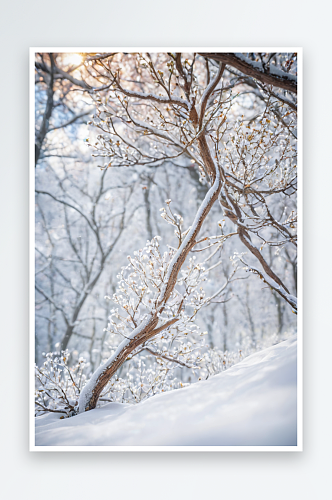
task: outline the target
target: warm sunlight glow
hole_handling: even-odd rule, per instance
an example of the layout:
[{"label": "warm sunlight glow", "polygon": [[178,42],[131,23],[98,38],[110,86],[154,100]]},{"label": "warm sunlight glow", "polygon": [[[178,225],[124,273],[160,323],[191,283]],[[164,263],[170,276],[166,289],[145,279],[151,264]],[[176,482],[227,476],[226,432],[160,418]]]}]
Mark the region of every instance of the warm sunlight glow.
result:
[{"label": "warm sunlight glow", "polygon": [[76,66],[82,63],[83,62],[83,58],[80,54],[76,53],[67,53],[69,54],[65,54],[63,60],[64,64],[67,64],[71,66]]}]

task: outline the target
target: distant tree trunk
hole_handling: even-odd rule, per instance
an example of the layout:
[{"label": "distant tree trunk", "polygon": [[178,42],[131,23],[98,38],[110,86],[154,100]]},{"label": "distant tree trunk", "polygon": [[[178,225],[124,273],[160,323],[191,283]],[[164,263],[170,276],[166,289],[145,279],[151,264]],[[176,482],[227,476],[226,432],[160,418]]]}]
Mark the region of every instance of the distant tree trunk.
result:
[{"label": "distant tree trunk", "polygon": [[151,184],[151,180],[152,179],[148,178],[147,185],[143,191],[146,213],[146,225],[148,237],[150,241],[153,237],[153,233],[151,221],[151,206],[149,198]]},{"label": "distant tree trunk", "polygon": [[53,98],[54,94],[54,90],[53,86],[54,82],[54,60],[53,55],[51,52],[49,55],[51,65],[51,69],[49,77],[48,87],[47,92],[47,100],[41,126],[36,138],[35,147],[35,167],[39,159],[43,143],[46,135],[49,129],[49,121],[51,117],[54,105]]},{"label": "distant tree trunk", "polygon": [[224,352],[228,350],[227,342],[227,338],[228,320],[227,307],[225,302],[224,301],[223,308],[224,323],[223,342],[223,350]]},{"label": "distant tree trunk", "polygon": [[274,292],[273,291],[273,296],[275,300],[277,308],[278,329],[277,334],[280,335],[282,331],[283,327],[283,306],[282,308],[283,302],[279,295],[278,295]]},{"label": "distant tree trunk", "polygon": [[255,346],[256,342],[256,338],[255,327],[252,316],[249,301],[249,287],[247,282],[246,289],[246,297],[245,306],[247,313],[249,324],[251,332],[251,337],[254,344]]}]

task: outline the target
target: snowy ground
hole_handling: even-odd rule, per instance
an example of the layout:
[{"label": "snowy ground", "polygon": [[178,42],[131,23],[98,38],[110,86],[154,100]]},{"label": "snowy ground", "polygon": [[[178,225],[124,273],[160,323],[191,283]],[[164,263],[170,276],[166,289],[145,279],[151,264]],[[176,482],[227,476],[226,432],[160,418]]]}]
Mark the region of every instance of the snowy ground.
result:
[{"label": "snowy ground", "polygon": [[205,381],[194,384],[188,387],[155,396],[137,405],[110,403],[102,407],[68,419],[59,420],[59,417],[49,414],[36,418],[36,446],[218,446],[297,446],[297,417],[296,370],[297,348],[296,338],[292,337],[286,341],[252,355],[226,371]]}]

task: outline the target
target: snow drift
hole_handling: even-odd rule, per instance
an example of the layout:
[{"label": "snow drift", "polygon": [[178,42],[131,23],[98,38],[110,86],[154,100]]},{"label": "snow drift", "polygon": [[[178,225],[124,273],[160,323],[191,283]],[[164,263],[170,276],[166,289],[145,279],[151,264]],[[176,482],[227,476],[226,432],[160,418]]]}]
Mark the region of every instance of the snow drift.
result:
[{"label": "snow drift", "polygon": [[185,388],[157,395],[137,405],[112,403],[68,419],[61,420],[52,413],[36,418],[36,446],[288,446],[297,446],[297,347],[296,338],[292,337],[286,341],[254,354],[222,373]]}]

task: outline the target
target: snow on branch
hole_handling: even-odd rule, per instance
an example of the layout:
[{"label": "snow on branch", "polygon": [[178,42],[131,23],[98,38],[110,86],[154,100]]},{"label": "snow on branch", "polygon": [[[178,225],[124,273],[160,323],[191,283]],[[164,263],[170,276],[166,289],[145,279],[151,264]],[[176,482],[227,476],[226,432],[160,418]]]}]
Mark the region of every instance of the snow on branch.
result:
[{"label": "snow on branch", "polygon": [[254,61],[240,53],[201,53],[202,56],[226,63],[245,74],[253,77],[263,82],[292,92],[296,94],[297,92],[297,79],[296,75],[286,72],[269,63],[268,70],[265,69],[262,63],[258,61]]}]

